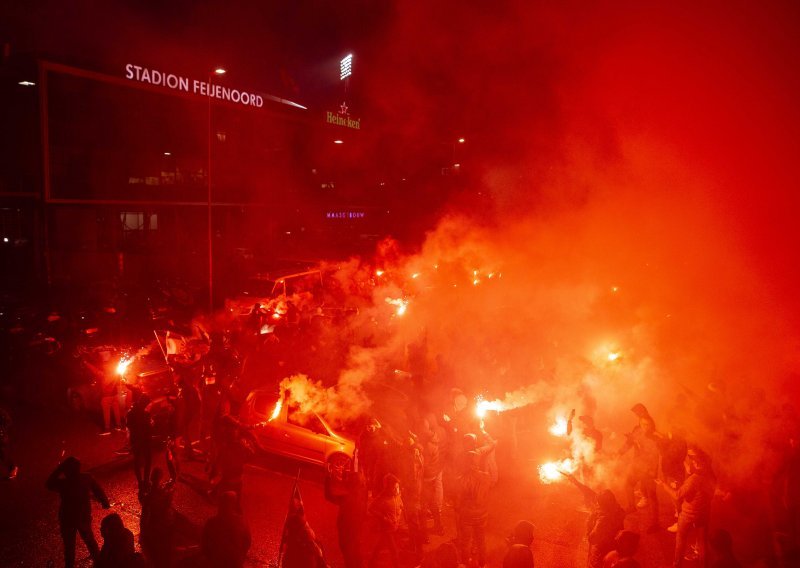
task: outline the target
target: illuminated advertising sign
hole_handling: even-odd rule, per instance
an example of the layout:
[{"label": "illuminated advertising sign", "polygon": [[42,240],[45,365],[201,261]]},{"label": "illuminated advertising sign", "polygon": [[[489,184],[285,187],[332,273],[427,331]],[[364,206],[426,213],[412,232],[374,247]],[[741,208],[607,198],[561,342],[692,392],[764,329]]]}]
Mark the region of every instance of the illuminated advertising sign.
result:
[{"label": "illuminated advertising sign", "polygon": [[339,113],[335,113],[330,111],[326,112],[326,122],[329,124],[360,130],[360,119],[351,119],[349,116],[348,108],[345,102],[340,107]]},{"label": "illuminated advertising sign", "polygon": [[344,210],[342,211],[327,211],[325,215],[326,219],[362,219],[366,216],[365,212],[361,211],[354,211]]},{"label": "illuminated advertising sign", "polygon": [[231,88],[205,80],[192,79],[171,73],[165,72],[156,69],[152,69],[128,63],[125,67],[126,78],[132,80],[157,86],[161,86],[209,98],[213,98],[253,107],[261,108],[264,102],[263,97],[249,92]]}]

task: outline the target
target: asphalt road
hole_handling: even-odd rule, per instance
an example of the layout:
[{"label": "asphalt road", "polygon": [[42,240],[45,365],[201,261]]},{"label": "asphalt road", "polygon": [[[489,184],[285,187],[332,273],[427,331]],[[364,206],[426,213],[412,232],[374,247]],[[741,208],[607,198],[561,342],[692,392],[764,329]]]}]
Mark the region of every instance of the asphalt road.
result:
[{"label": "asphalt road", "polygon": [[[43,487],[46,477],[64,455],[76,455],[107,491],[114,511],[121,515],[126,525],[138,536],[139,507],[130,458],[117,456],[112,451],[125,443],[123,432],[104,437],[98,436],[99,428],[90,416],[74,413],[58,405],[2,404],[11,411],[15,421],[14,455],[21,468],[17,480],[0,482],[0,557],[2,566],[47,566],[50,560],[58,567],[63,562],[56,517],[58,498]],[[501,480],[493,492],[488,533],[489,566],[500,566],[505,549],[505,538],[518,519],[530,519],[536,526],[535,555],[537,566],[569,567],[584,566],[587,552],[584,534],[587,515],[578,492],[567,483],[543,485],[537,481],[535,458],[501,470]],[[277,458],[259,460],[247,468],[244,480],[243,511],[251,526],[254,542],[247,558],[249,566],[266,566],[275,563],[281,531],[298,464]],[[183,462],[173,506],[179,514],[181,556],[191,555],[196,548],[202,525],[215,511],[206,494],[207,487],[202,462]],[[324,499],[322,469],[304,465],[300,469],[300,485],[308,520],[323,544],[332,568],[343,566],[336,536],[335,508]],[[639,557],[642,567],[669,566],[674,537],[663,531],[654,535],[643,534]],[[451,508],[446,508],[444,518],[447,534],[443,537],[431,536],[430,549],[455,536],[455,524]],[[79,565],[90,566],[86,549],[78,543]],[[639,512],[625,520],[629,528],[640,529]],[[94,516],[95,531],[99,541],[99,522],[105,513],[97,506]],[[667,510],[662,515],[662,526],[672,524]],[[163,455],[154,458],[154,465],[163,465]]]}]

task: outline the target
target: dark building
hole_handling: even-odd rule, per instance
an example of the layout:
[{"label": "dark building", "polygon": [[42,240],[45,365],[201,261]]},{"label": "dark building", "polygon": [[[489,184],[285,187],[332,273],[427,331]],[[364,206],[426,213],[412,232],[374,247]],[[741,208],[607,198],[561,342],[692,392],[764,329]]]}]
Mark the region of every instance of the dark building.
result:
[{"label": "dark building", "polygon": [[359,145],[361,122],[344,108],[309,110],[299,103],[250,89],[213,72],[201,78],[177,69],[154,69],[127,62],[103,73],[44,61],[19,63],[7,58],[2,66],[3,130],[0,187],[0,238],[4,288],[32,290],[32,283],[70,293],[94,285],[116,287],[145,286],[159,279],[180,279],[207,298],[210,241],[215,301],[236,290],[246,277],[279,259],[324,255],[331,246],[356,250],[385,231],[389,212],[378,174],[364,172],[362,159],[369,151]]}]

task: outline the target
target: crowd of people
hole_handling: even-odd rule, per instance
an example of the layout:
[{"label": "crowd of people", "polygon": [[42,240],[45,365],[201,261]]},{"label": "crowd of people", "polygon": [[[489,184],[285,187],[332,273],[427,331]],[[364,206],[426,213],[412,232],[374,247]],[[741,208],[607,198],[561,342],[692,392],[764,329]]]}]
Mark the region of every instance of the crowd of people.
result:
[{"label": "crowd of people", "polygon": [[[97,544],[91,528],[91,497],[107,509],[110,502],[96,481],[81,469],[77,458],[67,457],[48,478],[47,488],[60,494],[59,518],[66,567],[73,566],[76,537],[79,533],[97,566],[171,566],[176,565],[243,566],[252,538],[241,508],[245,464],[264,449],[238,415],[246,394],[239,381],[233,359],[220,336],[214,336],[198,367],[215,373],[197,373],[198,365],[173,365],[175,387],[171,396],[155,398],[129,385],[130,403],[126,413],[116,408],[119,393],[111,387],[103,391],[103,434],[115,426],[127,430],[127,443],[118,453],[130,453],[141,507],[138,553],[132,533],[115,512],[101,520],[102,547]],[[436,568],[488,565],[486,537],[493,493],[501,477],[498,467],[498,436],[490,433],[462,390],[439,391],[435,401],[411,380],[411,389],[418,389],[398,422],[369,417],[361,426],[352,463],[327,467],[324,496],[337,510],[338,543],[346,568],[385,565]],[[713,499],[721,494],[710,455],[677,428],[659,429],[646,407],[638,402],[631,409],[637,421],[618,447],[612,447],[590,415],[569,415],[567,438],[574,441],[576,469],[560,473],[581,492],[588,515],[586,537],[588,568],[639,567],[638,548],[644,533],[675,533],[673,567],[687,566],[687,560],[721,568],[740,567],[734,555],[731,534],[711,517]],[[176,554],[176,519],[172,499],[184,460],[204,461],[208,498],[217,504],[218,513],[205,523],[197,550]],[[278,553],[280,567],[327,567],[325,549],[306,519],[299,493],[290,504]],[[781,559],[787,567],[796,553],[800,501],[797,442],[793,437],[781,475],[780,501],[786,535]],[[509,534],[502,564],[506,568],[534,567],[534,523],[521,519]],[[598,475],[594,466],[603,459],[626,465],[618,480]],[[0,454],[9,470],[17,467],[9,460],[1,427]],[[165,457],[164,468],[154,465],[154,447],[160,446]],[[672,526],[661,526],[667,509],[674,518]],[[627,519],[637,515],[635,528]],[[0,424],[11,424],[6,413]]]}]

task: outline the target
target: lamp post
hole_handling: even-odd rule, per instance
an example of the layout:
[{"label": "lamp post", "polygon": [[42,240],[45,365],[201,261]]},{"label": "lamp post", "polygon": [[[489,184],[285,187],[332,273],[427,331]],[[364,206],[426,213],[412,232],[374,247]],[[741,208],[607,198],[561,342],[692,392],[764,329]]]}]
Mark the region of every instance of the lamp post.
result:
[{"label": "lamp post", "polygon": [[212,211],[212,185],[211,170],[212,148],[211,104],[212,78],[214,75],[221,76],[227,72],[224,68],[219,67],[209,74],[208,81],[207,100],[208,104],[207,109],[207,130],[208,134],[207,163],[207,231],[208,253],[208,300],[209,312],[213,312],[213,250]]}]

